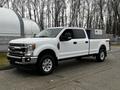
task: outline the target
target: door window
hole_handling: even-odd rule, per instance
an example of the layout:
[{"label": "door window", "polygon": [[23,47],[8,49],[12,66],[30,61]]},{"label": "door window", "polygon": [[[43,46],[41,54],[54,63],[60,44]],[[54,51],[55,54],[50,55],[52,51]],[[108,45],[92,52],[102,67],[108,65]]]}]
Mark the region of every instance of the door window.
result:
[{"label": "door window", "polygon": [[66,29],[62,34],[60,37],[61,40],[61,37],[64,37],[69,35],[71,38],[72,40],[73,38],[73,33],[72,29]]},{"label": "door window", "polygon": [[74,36],[73,34],[73,39],[86,38],[85,33],[82,29],[74,29],[73,32]]},{"label": "door window", "polygon": [[71,39],[81,39],[79,38],[83,39],[81,38],[86,38],[86,36],[84,30],[80,29],[66,29],[63,33],[60,38],[63,36],[66,36],[66,34],[71,34],[68,36],[71,36]]}]

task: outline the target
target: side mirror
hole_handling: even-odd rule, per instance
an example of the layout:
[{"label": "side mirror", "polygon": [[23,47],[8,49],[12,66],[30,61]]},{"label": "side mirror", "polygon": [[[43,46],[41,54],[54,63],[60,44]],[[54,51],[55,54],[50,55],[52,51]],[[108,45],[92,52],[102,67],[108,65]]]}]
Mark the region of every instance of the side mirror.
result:
[{"label": "side mirror", "polygon": [[33,36],[35,39],[36,35],[36,34],[34,34]]},{"label": "side mirror", "polygon": [[72,39],[71,34],[69,33],[67,33],[65,34],[60,37],[60,41],[68,41]]}]

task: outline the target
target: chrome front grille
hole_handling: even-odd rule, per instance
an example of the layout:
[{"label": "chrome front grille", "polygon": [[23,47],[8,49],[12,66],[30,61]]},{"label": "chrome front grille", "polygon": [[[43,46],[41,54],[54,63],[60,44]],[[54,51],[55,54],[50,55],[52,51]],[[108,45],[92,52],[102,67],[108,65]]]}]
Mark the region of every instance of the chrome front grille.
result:
[{"label": "chrome front grille", "polygon": [[25,54],[27,48],[26,48],[25,44],[15,44],[11,43],[13,44],[9,44],[8,49],[8,54],[12,56],[16,56],[23,57]]}]

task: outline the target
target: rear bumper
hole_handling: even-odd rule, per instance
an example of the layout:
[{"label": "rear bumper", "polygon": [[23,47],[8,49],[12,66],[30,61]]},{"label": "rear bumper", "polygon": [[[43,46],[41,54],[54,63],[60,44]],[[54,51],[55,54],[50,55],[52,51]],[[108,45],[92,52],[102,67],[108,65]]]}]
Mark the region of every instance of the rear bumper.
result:
[{"label": "rear bumper", "polygon": [[9,59],[10,64],[17,65],[23,65],[36,64],[37,62],[37,57],[19,57],[8,55],[7,54],[8,61]]}]

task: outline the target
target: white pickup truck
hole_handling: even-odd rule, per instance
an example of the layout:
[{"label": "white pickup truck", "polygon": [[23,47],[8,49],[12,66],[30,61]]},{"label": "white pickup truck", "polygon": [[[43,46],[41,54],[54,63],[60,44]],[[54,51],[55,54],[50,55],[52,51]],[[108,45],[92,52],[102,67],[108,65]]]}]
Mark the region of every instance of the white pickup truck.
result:
[{"label": "white pickup truck", "polygon": [[107,56],[107,52],[110,48],[109,41],[109,39],[103,39],[102,36],[102,30],[93,30],[81,28],[71,27],[52,27],[54,28],[49,28],[46,30],[41,31],[36,37],[32,38],[26,38],[16,39],[9,42],[8,51],[8,52],[7,56],[10,63],[12,65],[16,66],[16,68],[23,67],[27,68],[32,66],[36,67],[37,70],[43,74],[49,74],[53,72],[58,64],[58,60],[59,61],[70,58],[88,56],[96,56],[96,60],[100,62],[102,62],[104,61],[106,56]]}]

